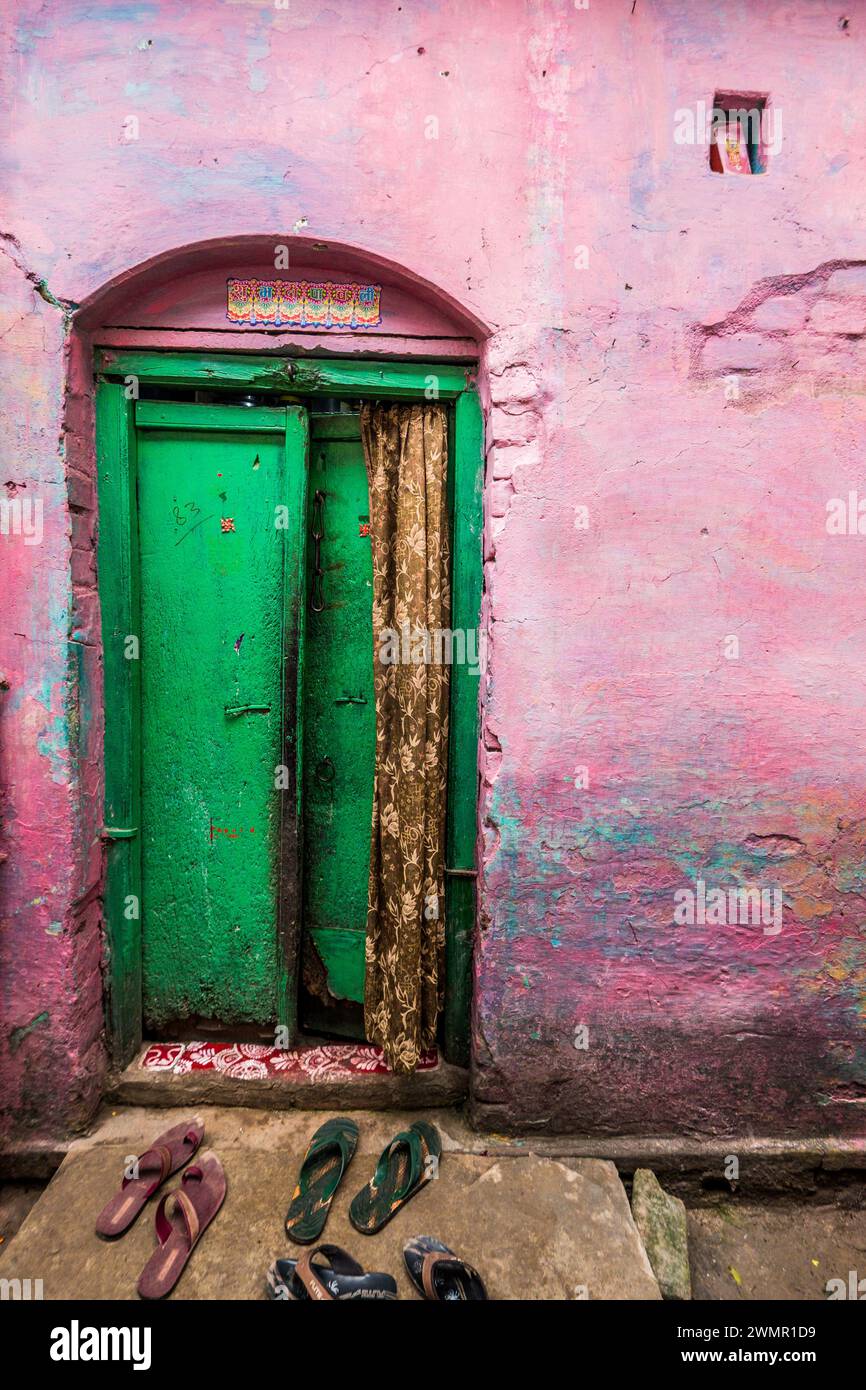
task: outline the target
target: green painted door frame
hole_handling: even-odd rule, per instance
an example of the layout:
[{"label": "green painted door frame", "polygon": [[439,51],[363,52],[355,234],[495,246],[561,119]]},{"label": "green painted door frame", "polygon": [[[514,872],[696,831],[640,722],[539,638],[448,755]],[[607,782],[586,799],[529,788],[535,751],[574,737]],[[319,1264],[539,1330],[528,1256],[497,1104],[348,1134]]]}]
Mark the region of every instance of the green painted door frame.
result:
[{"label": "green painted door frame", "polygon": [[[482,586],[483,422],[472,369],[452,364],[273,358],[249,355],[99,350],[95,360],[98,488],[100,513],[98,558],[102,619],[105,690],[105,794],[104,837],[107,844],[105,919],[108,959],[107,1025],[115,1064],[126,1065],[140,1045],[142,1035],[141,902],[141,664],[130,656],[129,638],[141,632],[136,492],[137,478],[135,409],[139,385],[274,393],[274,405],[331,396],[349,399],[422,400],[434,396],[452,405],[451,495],[453,536],[452,629],[478,632]],[[442,1039],[444,1057],[457,1064],[468,1065],[475,899],[474,862],[476,831],[479,673],[467,662],[452,667],[446,903],[447,977]],[[286,559],[286,601],[283,636],[284,724],[290,780],[281,809],[280,977],[278,988],[278,1020],[294,1036],[297,1020],[301,790],[299,760],[304,603],[304,527]]]}]

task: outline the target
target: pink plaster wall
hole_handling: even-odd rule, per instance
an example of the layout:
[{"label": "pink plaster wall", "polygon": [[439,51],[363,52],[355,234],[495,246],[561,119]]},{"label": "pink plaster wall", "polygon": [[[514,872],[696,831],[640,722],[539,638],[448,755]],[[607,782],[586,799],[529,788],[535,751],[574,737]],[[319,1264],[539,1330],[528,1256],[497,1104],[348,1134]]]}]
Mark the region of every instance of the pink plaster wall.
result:
[{"label": "pink plaster wall", "polygon": [[[201,0],[119,4],[16,0],[6,7],[3,63],[12,118],[0,156],[4,200],[0,343],[6,370],[3,479],[45,498],[45,541],[37,547],[3,536],[2,777],[6,853],[0,921],[0,1102],[21,1131],[43,1135],[84,1119],[100,1087],[97,790],[83,752],[99,744],[102,714],[78,701],[80,673],[98,675],[92,480],[77,468],[91,429],[83,360],[64,403],[64,337],[71,308],[129,269],[173,248],[216,238],[292,234],[366,248],[428,280],[490,329],[482,376],[488,432],[485,611],[493,646],[484,692],[481,913],[475,1020],[475,1105],[485,1123],[620,1133],[862,1133],[866,1102],[864,878],[864,537],[827,535],[825,503],[865,484],[863,454],[866,377],[866,4],[839,6],[670,0],[443,0],[433,3]],[[706,147],[675,144],[675,112],[719,91],[768,92],[783,115],[783,147],[761,179],[709,174]],[[674,892],[701,876],[711,884],[757,883],[784,889],[784,930],[673,927]],[[139,140],[123,140],[124,120],[138,117]],[[727,636],[739,637],[739,659],[724,658]],[[573,1046],[577,1026],[588,1026],[588,1049]],[[589,508],[588,529],[575,528],[576,507]]]}]

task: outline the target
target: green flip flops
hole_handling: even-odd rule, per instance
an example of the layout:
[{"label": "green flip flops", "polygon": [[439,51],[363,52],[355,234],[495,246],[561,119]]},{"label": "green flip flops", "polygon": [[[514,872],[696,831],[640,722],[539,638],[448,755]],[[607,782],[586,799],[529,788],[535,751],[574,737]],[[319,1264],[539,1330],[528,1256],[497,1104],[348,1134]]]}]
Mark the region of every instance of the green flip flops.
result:
[{"label": "green flip flops", "polygon": [[419,1120],[396,1135],[383,1151],[372,1179],[355,1197],[350,1205],[349,1216],[354,1228],[365,1234],[373,1234],[382,1228],[409,1199],[437,1175],[441,1148],[440,1136],[434,1126]]},{"label": "green flip flops", "polygon": [[285,1222],[286,1233],[291,1240],[300,1244],[309,1244],[316,1240],[324,1228],[332,1199],[355,1152],[358,1140],[358,1126],[349,1119],[335,1118],[325,1122],[314,1134],[302,1164]]}]

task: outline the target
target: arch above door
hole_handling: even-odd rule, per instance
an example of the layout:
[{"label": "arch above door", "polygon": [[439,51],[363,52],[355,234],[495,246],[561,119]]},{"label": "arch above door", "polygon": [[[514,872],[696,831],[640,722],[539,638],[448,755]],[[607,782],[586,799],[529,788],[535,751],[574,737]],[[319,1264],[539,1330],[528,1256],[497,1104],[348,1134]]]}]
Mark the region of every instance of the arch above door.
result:
[{"label": "arch above door", "polygon": [[[380,256],[340,243],[276,234],[272,236],[246,236],[203,242],[165,252],[121,274],[86,299],[75,314],[75,328],[99,346],[183,348],[190,345],[205,350],[260,350],[305,353],[356,353],[384,358],[409,356],[473,361],[489,329],[449,293],[410,270]],[[239,322],[228,317],[228,282],[253,280],[300,284],[375,287],[378,292],[379,320],[367,326],[336,323],[319,327],[302,314],[299,322]]]}]

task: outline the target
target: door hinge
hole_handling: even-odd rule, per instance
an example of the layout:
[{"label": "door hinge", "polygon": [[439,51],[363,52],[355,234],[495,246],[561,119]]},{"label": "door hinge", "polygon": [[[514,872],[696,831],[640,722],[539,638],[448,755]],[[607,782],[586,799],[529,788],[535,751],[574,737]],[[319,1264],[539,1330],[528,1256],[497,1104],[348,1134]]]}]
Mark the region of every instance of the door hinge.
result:
[{"label": "door hinge", "polygon": [[243,704],[235,706],[225,706],[224,711],[225,715],[231,717],[239,715],[246,712],[257,713],[269,713],[271,709],[270,705],[258,704]]},{"label": "door hinge", "polygon": [[446,876],[470,879],[477,879],[477,870],[473,869],[449,868],[445,868],[444,873]]},{"label": "door hinge", "polygon": [[101,838],[111,840],[131,839],[138,834],[138,828],[111,827],[103,826],[101,834]]}]

